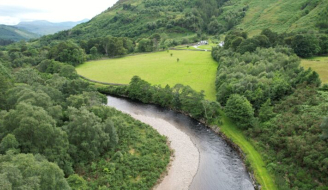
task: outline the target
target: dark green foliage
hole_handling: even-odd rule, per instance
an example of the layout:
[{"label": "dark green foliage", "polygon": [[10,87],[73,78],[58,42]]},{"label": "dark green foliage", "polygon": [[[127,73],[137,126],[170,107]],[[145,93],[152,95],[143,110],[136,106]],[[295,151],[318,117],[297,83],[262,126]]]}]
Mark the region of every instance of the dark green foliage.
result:
[{"label": "dark green foliage", "polygon": [[326,9],[322,9],[325,10],[318,15],[320,17],[317,20],[316,26],[323,32],[327,33],[328,31],[328,5],[324,8]]},{"label": "dark green foliage", "polygon": [[225,105],[227,100],[231,94],[239,94],[245,96],[252,104],[257,111],[268,98],[274,101],[278,100],[291,93],[293,88],[298,84],[306,82],[310,84],[320,85],[320,80],[317,74],[310,70],[303,71],[300,67],[300,62],[299,58],[291,53],[292,49],[278,47],[273,49],[257,49],[255,52],[242,54],[236,53],[230,50],[225,50],[222,48],[214,48],[212,52],[212,56],[219,61],[220,65],[217,72],[216,84],[217,94],[217,100],[223,105]]},{"label": "dark green foliage", "polygon": [[149,102],[151,101],[152,97],[151,87],[150,83],[147,82],[143,80],[139,77],[137,76],[135,76],[131,79],[130,84],[127,89],[128,95],[131,99],[135,100],[135,99],[139,100],[144,103]]},{"label": "dark green foliage", "polygon": [[17,150],[18,146],[19,148],[19,143],[17,141],[15,137],[15,135],[9,134],[5,136],[2,140],[0,144],[0,153],[3,154],[7,151],[10,150]]},{"label": "dark green foliage", "polygon": [[74,66],[75,66],[82,63],[86,60],[85,57],[85,52],[76,44],[70,41],[65,41],[67,42],[62,42],[57,45],[56,45],[50,49],[48,56],[50,59],[54,59],[57,61],[68,63],[73,65]]},{"label": "dark green foliage", "polygon": [[74,175],[70,175],[67,179],[67,181],[70,186],[72,190],[87,190],[88,188],[87,183],[83,178],[76,174],[72,174]]},{"label": "dark green foliage", "polygon": [[259,118],[261,122],[263,122],[267,121],[273,117],[274,117],[273,106],[271,106],[271,100],[269,99],[263,104],[262,104],[260,109],[259,110]]},{"label": "dark green foliage", "polygon": [[84,92],[81,94],[75,95],[71,95],[66,99],[67,101],[67,106],[75,107],[76,108],[80,108],[84,106],[89,107],[91,107],[102,104],[106,104],[107,103],[107,99],[106,96],[103,95],[96,92],[90,91],[92,92]]},{"label": "dark green foliage", "polygon": [[34,106],[24,103],[19,103],[14,110],[10,110],[9,112],[4,115],[3,122],[3,128],[1,128],[1,134],[5,136],[8,134],[13,134],[16,138],[19,143],[19,149],[24,153],[39,153],[44,155],[51,161],[58,163],[62,161],[67,158],[68,144],[67,134],[62,130],[56,126],[55,121],[43,108]]},{"label": "dark green foliage", "polygon": [[328,54],[328,36],[326,35],[322,35],[324,36],[321,36],[319,41],[320,49],[320,53],[321,55],[325,55]]},{"label": "dark green foliage", "polygon": [[229,98],[225,107],[225,111],[226,115],[230,118],[236,123],[239,128],[244,129],[251,127],[251,124],[254,117],[254,111],[251,104],[250,103],[246,98],[237,94],[232,94]]},{"label": "dark green foliage", "polygon": [[86,41],[87,40],[81,40],[79,43],[81,47],[86,53],[90,54],[90,59],[96,59],[102,56],[110,56],[108,57],[120,56],[124,55],[128,53],[132,53],[134,51],[135,45],[134,45],[132,40],[128,38],[124,37],[119,37],[105,36],[107,37],[92,38]]},{"label": "dark green foliage", "polygon": [[5,155],[0,155],[0,189],[6,190],[15,189],[43,189],[56,190],[58,189],[67,190],[71,189],[68,184],[65,178],[63,172],[56,164],[49,162],[40,155],[24,154],[20,154],[14,155],[13,152],[9,152]]},{"label": "dark green foliage", "polygon": [[0,62],[0,110],[5,108],[5,104],[6,100],[7,97],[6,92],[12,85],[12,84],[10,80],[10,76],[6,68]]},{"label": "dark green foliage", "polygon": [[[107,101],[106,96],[99,94],[94,86],[79,78],[73,66],[53,60],[46,59],[47,46],[42,49],[36,49],[25,43],[13,44],[9,52],[0,52],[0,85],[1,89],[0,98],[0,153],[5,155],[0,155],[0,189],[71,189],[64,177],[64,173],[73,189],[108,189],[110,183],[110,188],[143,189],[149,189],[153,187],[169,162],[170,152],[166,144],[166,138],[160,135],[149,126],[135,121],[130,117],[104,105]],[[134,50],[134,46],[130,40],[123,38],[108,38],[123,47],[123,53]],[[120,50],[112,46],[112,41],[107,46],[108,55],[121,54]],[[17,154],[21,153],[32,153],[37,156]],[[53,43],[53,48],[59,48],[60,44]],[[68,52],[59,53],[61,55],[72,55]],[[131,154],[131,150],[136,151],[136,155]],[[28,67],[20,68],[23,64]],[[18,67],[15,69],[6,67]],[[42,156],[51,162],[46,161]],[[102,52],[106,50],[102,47]],[[37,60],[36,62],[27,60]],[[80,175],[70,175],[76,173]],[[103,46],[105,41],[99,47]],[[91,43],[92,47],[96,45]]]},{"label": "dark green foliage", "polygon": [[317,89],[312,86],[298,86],[296,91],[290,96],[285,99],[274,106],[274,111],[276,116],[261,124],[261,128],[250,130],[249,133],[262,147],[263,152],[267,155],[268,163],[274,164],[273,172],[280,181],[280,187],[284,187],[290,189],[325,189],[328,183],[327,160],[328,153],[327,148],[328,144],[323,137],[327,119],[322,119],[328,115],[327,92],[317,92]]},{"label": "dark green foliage", "polygon": [[121,87],[103,88],[98,89],[104,93],[116,94],[117,95],[126,96],[134,100],[138,100],[144,103],[154,103],[164,107],[170,108],[185,113],[189,114],[192,118],[203,120],[209,123],[214,123],[219,121],[219,114],[220,104],[215,102],[211,102],[204,99],[204,95],[203,92],[197,92],[193,90],[190,86],[185,86],[181,84],[178,84],[171,88],[167,85],[164,89],[160,86],[152,86],[147,82],[143,80],[138,76],[134,76],[128,86]]},{"label": "dark green foliage", "polygon": [[315,36],[311,35],[296,35],[292,40],[292,42],[291,46],[294,50],[297,55],[301,57],[310,57],[318,54],[320,51],[319,41]]},{"label": "dark green foliage", "polygon": [[149,52],[153,51],[153,44],[152,40],[148,39],[143,39],[139,41],[138,46],[138,51],[143,52]]},{"label": "dark green foliage", "polygon": [[68,135],[70,146],[70,153],[73,158],[76,162],[86,161],[90,161],[96,159],[106,151],[109,151],[110,149],[115,147],[118,139],[114,140],[110,138],[117,136],[113,125],[108,121],[104,123],[101,122],[101,119],[83,107],[79,109],[69,107],[67,113],[69,121],[64,128]]},{"label": "dark green foliage", "polygon": [[323,132],[322,137],[323,139],[327,139],[328,137],[328,119],[326,116],[323,120],[323,121],[320,126],[320,128],[321,128]]},{"label": "dark green foliage", "polygon": [[121,112],[109,107],[103,106],[100,106],[92,108],[92,112],[104,121],[112,121],[111,125],[115,125],[116,132],[119,137],[119,141],[116,148],[117,152],[110,151],[105,153],[102,160],[94,161],[90,164],[86,164],[83,168],[81,165],[78,170],[83,174],[85,179],[93,179],[93,181],[89,182],[89,187],[92,189],[97,189],[101,186],[105,186],[104,189],[108,188],[109,183],[111,188],[139,190],[140,189],[151,189],[157,181],[161,173],[165,172],[165,168],[169,161],[170,151],[166,145],[166,138],[160,135],[153,129],[149,126],[133,119],[129,116],[121,113]]},{"label": "dark green foliage", "polygon": [[328,53],[328,38],[326,35],[312,34],[292,34],[294,33],[286,34],[279,34],[274,32],[269,29],[263,29],[260,35],[255,36],[251,38],[247,38],[247,33],[237,30],[229,32],[225,39],[224,48],[227,49],[231,48],[234,51],[243,54],[247,52],[254,52],[258,48],[278,47],[279,45],[287,46],[293,49],[296,54],[301,57],[310,57],[316,55],[320,55]]},{"label": "dark green foliage", "polygon": [[25,83],[31,85],[35,83],[42,83],[43,81],[42,79],[37,72],[37,71],[31,68],[24,68],[15,73],[15,76],[16,82],[21,83]]}]

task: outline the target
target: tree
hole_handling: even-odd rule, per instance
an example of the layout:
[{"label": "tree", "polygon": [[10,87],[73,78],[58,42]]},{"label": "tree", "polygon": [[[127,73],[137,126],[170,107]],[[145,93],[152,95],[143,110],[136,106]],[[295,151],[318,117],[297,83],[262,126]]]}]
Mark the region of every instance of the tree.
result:
[{"label": "tree", "polygon": [[297,55],[304,58],[314,56],[312,55],[317,55],[320,51],[319,40],[313,35],[304,35],[298,34],[300,35],[296,35],[292,40],[291,45]]},{"label": "tree", "polygon": [[263,122],[267,121],[274,116],[273,107],[271,105],[271,100],[269,99],[263,104],[262,105],[259,111],[259,119]]},{"label": "tree", "polygon": [[319,42],[321,51],[320,52],[321,56],[322,55],[328,54],[328,36],[326,35],[324,35],[320,37],[320,41]]},{"label": "tree", "polygon": [[86,56],[84,50],[78,46],[78,45],[73,42],[69,41],[64,41],[66,42],[62,42],[57,45],[56,45],[50,49],[48,56],[49,59],[54,59],[57,61],[68,63],[73,65],[74,66],[75,66],[82,63],[86,60]]},{"label": "tree", "polygon": [[59,75],[70,79],[74,79],[78,78],[78,75],[75,69],[72,65],[68,65],[66,64],[62,66],[59,72]]},{"label": "tree", "polygon": [[42,81],[42,79],[39,74],[35,69],[31,68],[22,68],[24,69],[20,69],[17,73],[16,71],[15,76],[16,82],[21,83],[32,84],[37,83],[41,83]]},{"label": "tree", "polygon": [[225,110],[227,116],[236,122],[237,126],[243,129],[247,129],[247,128],[251,127],[251,123],[254,117],[254,111],[251,104],[250,103],[245,97],[237,94],[234,94],[229,97],[229,98],[226,105]]},{"label": "tree", "polygon": [[267,29],[262,30],[261,35],[265,35],[269,40],[271,45],[272,46],[276,45],[278,42],[278,34],[275,32],[274,32],[267,28]]},{"label": "tree", "polygon": [[115,139],[115,129],[111,129],[115,126],[109,124],[109,122],[102,123],[100,118],[93,113],[89,111],[84,107],[77,109],[72,107],[68,107],[68,113],[69,121],[64,128],[67,133],[71,148],[70,149],[71,156],[73,157],[75,162],[83,162],[92,160],[98,157],[105,152],[116,146],[117,142]]},{"label": "tree", "polygon": [[74,175],[70,175],[67,179],[68,184],[69,184],[72,189],[73,190],[85,190],[89,189],[87,185],[87,182],[83,179],[84,178],[76,174],[72,174]]},{"label": "tree", "polygon": [[[4,135],[13,134],[16,138],[19,143],[19,147],[22,153],[31,153],[35,154],[39,153],[45,156],[51,161],[55,162],[59,164],[61,168],[65,168],[66,166],[64,162],[65,159],[67,164],[70,159],[67,153],[69,147],[67,135],[61,128],[56,127],[55,121],[43,108],[34,106],[23,102],[17,105],[16,108],[11,110],[4,115],[3,127],[0,128],[0,132]],[[67,173],[71,172],[68,167]]]},{"label": "tree", "polygon": [[6,74],[1,72],[5,72],[5,70],[4,66],[0,63],[0,110],[5,108],[6,99],[8,95],[6,93],[8,89],[12,86],[9,76]]},{"label": "tree", "polygon": [[214,18],[208,25],[207,27],[208,29],[209,34],[215,34],[219,32],[220,32],[220,31],[222,27],[222,25],[220,25],[218,21]]},{"label": "tree", "polygon": [[138,48],[139,52],[149,52],[153,51],[153,41],[149,39],[145,39],[145,38],[141,40],[140,40],[138,44]]},{"label": "tree", "polygon": [[328,117],[326,117],[322,120],[324,121],[321,123],[320,127],[322,130],[322,138],[324,139],[328,139]]},{"label": "tree", "polygon": [[34,156],[31,154],[19,154],[15,155],[10,151],[5,155],[0,155],[0,189],[41,189],[56,190],[58,189],[67,190],[71,189],[68,184],[64,176],[63,172],[56,164],[49,162],[43,157],[39,155]]},{"label": "tree", "polygon": [[16,139],[14,135],[13,134],[9,134],[3,138],[0,144],[0,153],[4,154],[7,150],[14,150],[18,148],[19,146],[19,144]]}]

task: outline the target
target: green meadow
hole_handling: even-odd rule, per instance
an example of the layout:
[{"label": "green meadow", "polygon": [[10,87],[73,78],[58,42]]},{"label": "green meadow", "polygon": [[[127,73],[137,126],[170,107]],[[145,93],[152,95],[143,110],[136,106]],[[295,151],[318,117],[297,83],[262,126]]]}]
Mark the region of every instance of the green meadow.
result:
[{"label": "green meadow", "polygon": [[328,83],[328,57],[312,57],[314,58],[306,59],[302,59],[301,64],[305,69],[310,68],[318,73],[323,84],[324,83]]},{"label": "green meadow", "polygon": [[120,58],[100,60],[87,62],[77,67],[76,69],[79,74],[90,79],[102,82],[128,84],[133,76],[138,75],[138,76],[154,85],[160,84],[163,87],[168,84],[172,86],[179,83],[184,85],[188,85],[198,91],[204,90],[207,99],[211,100],[215,100],[215,82],[216,72],[218,64],[212,59],[210,52],[196,51],[170,50],[169,52],[165,51],[161,52],[141,54],[132,56],[128,56]]}]

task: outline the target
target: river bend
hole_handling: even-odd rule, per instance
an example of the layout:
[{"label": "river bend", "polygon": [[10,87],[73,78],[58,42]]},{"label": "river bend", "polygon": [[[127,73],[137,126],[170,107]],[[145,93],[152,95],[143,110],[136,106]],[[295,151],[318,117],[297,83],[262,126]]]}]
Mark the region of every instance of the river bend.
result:
[{"label": "river bend", "polygon": [[[176,163],[177,166],[184,167],[190,170],[177,177],[181,169],[175,168],[174,163],[170,169],[168,175],[156,189],[179,189],[202,190],[254,190],[249,176],[239,156],[223,139],[200,123],[193,119],[180,113],[153,105],[144,104],[125,99],[108,96],[108,105],[128,114],[152,126],[158,131],[160,127],[169,126],[166,130],[173,126],[172,131],[178,129],[173,137],[167,137],[171,142],[171,149],[175,142],[180,140],[186,148],[182,149],[178,147],[175,153],[179,157],[184,156],[183,163]],[[191,141],[193,145],[188,142]]]}]

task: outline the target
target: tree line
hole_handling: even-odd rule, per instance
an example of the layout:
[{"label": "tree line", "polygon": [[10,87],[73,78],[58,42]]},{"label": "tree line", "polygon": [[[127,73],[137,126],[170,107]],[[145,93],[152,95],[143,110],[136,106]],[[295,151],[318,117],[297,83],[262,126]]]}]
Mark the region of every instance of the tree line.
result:
[{"label": "tree line", "polygon": [[243,54],[247,52],[254,52],[258,47],[265,48],[280,46],[284,46],[292,48],[297,55],[304,58],[310,57],[318,55],[326,55],[328,52],[328,37],[326,34],[316,33],[285,33],[279,34],[268,29],[264,29],[260,34],[253,37],[249,38],[246,32],[238,30],[234,30],[228,33],[224,41],[224,49],[231,49],[238,53]]},{"label": "tree line", "polygon": [[220,122],[220,115],[219,111],[221,107],[219,103],[205,100],[204,91],[197,92],[189,86],[185,86],[181,84],[177,84],[171,88],[168,84],[164,88],[159,85],[152,85],[146,81],[142,80],[139,76],[134,76],[128,86],[123,86],[115,87],[111,86],[107,87],[102,87],[98,88],[99,91],[104,93],[111,94],[128,97],[133,100],[137,100],[146,103],[151,103],[159,105],[163,107],[169,108],[189,115],[194,118],[210,124]]}]

